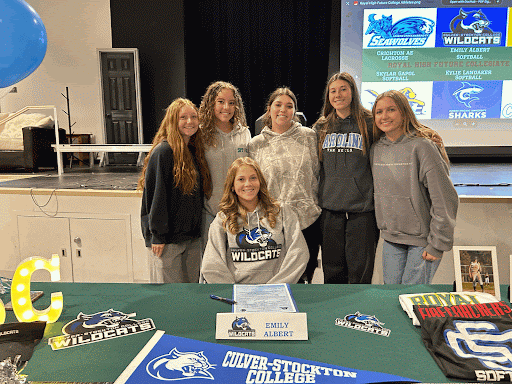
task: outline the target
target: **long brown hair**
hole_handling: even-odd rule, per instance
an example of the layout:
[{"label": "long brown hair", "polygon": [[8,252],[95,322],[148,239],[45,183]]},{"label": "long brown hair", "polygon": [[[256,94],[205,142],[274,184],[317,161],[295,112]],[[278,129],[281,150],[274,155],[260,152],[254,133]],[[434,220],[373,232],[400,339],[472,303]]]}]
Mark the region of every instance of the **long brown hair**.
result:
[{"label": "long brown hair", "polygon": [[377,102],[381,100],[382,98],[387,97],[391,98],[397,106],[403,119],[402,126],[405,136],[413,136],[416,132],[418,136],[426,138],[434,142],[439,148],[441,155],[448,165],[449,163],[449,159],[445,149],[443,141],[440,135],[434,130],[421,124],[417,119],[407,99],[404,94],[396,90],[389,90],[378,95],[373,105],[372,112],[374,119],[373,128],[374,136],[376,139],[380,137],[385,133],[377,127],[375,120],[375,114]]},{"label": "long brown hair", "polygon": [[[286,95],[290,97],[293,101],[294,107],[295,112],[297,112],[297,99],[295,95],[290,88],[286,87],[281,87],[274,90],[269,97],[266,104],[266,110],[263,118],[263,122],[264,126],[266,126],[271,129],[272,127],[272,121],[270,111],[271,106],[274,101],[278,97],[282,95]],[[295,113],[292,121],[299,121]]]},{"label": "long brown hair", "polygon": [[235,109],[234,114],[230,121],[235,126],[238,124],[245,127],[247,125],[244,107],[240,92],[234,85],[228,82],[218,81],[209,85],[205,93],[202,98],[199,110],[200,129],[202,130],[205,145],[210,146],[215,146],[216,142],[215,115],[214,109],[217,96],[224,89],[230,90],[233,92],[235,100]]},{"label": "long brown hair", "polygon": [[337,117],[336,111],[330,102],[329,97],[329,86],[335,81],[342,80],[348,83],[351,89],[352,99],[350,106],[350,111],[352,116],[356,121],[362,137],[363,153],[366,154],[370,146],[370,140],[368,136],[368,131],[371,135],[371,127],[368,127],[365,120],[371,117],[371,112],[362,105],[357,87],[354,78],[346,72],[338,72],[331,76],[326,85],[324,92],[324,103],[320,114],[320,118],[314,123],[319,134],[318,146],[320,159],[322,159],[322,148],[326,135],[333,132],[334,124],[335,120]]},{"label": "long brown hair", "polygon": [[166,113],[157,132],[154,136],[151,149],[145,159],[143,168],[138,183],[137,190],[143,190],[145,183],[145,176],[148,163],[152,153],[157,145],[166,140],[173,151],[173,168],[174,184],[185,194],[192,194],[197,186],[197,173],[192,154],[188,147],[191,146],[195,149],[195,155],[203,181],[203,190],[206,197],[209,198],[212,192],[212,185],[211,178],[204,152],[204,147],[201,130],[198,130],[191,138],[187,147],[178,127],[180,110],[186,106],[190,106],[197,112],[197,108],[190,100],[182,98],[178,98],[171,103],[166,110]]},{"label": "long brown hair", "polygon": [[272,228],[276,226],[277,216],[280,211],[279,205],[271,196],[268,190],[267,183],[259,166],[256,161],[249,157],[243,157],[235,160],[228,169],[227,176],[224,186],[224,190],[222,198],[219,205],[221,210],[226,216],[223,225],[225,229],[233,234],[237,234],[239,230],[238,217],[242,218],[243,222],[247,224],[247,211],[239,201],[233,187],[237,172],[244,165],[252,167],[255,170],[260,183],[258,195],[259,205]]}]

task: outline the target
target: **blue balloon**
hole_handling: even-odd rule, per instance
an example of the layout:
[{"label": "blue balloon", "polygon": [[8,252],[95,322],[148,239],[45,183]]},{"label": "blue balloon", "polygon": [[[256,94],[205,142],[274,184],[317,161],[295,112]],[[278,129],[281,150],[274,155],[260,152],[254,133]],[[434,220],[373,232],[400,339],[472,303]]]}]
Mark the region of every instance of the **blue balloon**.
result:
[{"label": "blue balloon", "polygon": [[46,30],[40,17],[30,5],[23,0],[0,0],[0,88],[4,88],[16,83],[25,78],[38,68],[44,58],[47,47],[47,37]]}]

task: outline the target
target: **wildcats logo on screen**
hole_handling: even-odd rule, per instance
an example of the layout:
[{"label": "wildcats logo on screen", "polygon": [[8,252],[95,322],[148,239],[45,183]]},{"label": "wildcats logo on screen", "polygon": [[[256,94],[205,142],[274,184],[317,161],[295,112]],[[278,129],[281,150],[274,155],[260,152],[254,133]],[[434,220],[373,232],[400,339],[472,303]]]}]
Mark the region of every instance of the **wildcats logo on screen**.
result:
[{"label": "wildcats logo on screen", "polygon": [[433,105],[437,105],[432,111],[432,118],[451,119],[474,119],[499,118],[501,113],[502,81],[456,81],[454,82],[434,82],[433,87]]},{"label": "wildcats logo on screen", "polygon": [[111,309],[108,310],[87,315],[80,312],[77,318],[65,324],[62,330],[64,335],[51,338],[48,341],[53,350],[57,350],[111,339],[156,329],[152,319],[135,320],[131,318],[137,315],[135,313],[127,314]]},{"label": "wildcats logo on screen", "polygon": [[438,10],[438,23],[436,41],[436,46],[441,47],[490,46],[505,46],[506,29],[507,23],[507,12],[502,8],[443,8]]},{"label": "wildcats logo on screen", "polygon": [[158,330],[155,335],[116,381],[115,384],[130,383],[146,383],[151,384],[172,381],[184,381],[188,384],[203,383],[208,379],[218,383],[245,383],[249,384],[262,383],[350,383],[354,384],[384,382],[417,382],[413,380],[389,374],[359,370],[252,350],[204,342],[167,335]]},{"label": "wildcats logo on screen", "polygon": [[410,9],[393,9],[392,13],[388,11],[380,9],[364,9],[363,42],[363,48],[379,48],[410,47],[434,47],[435,42],[436,16],[436,9],[432,8],[414,8]]}]

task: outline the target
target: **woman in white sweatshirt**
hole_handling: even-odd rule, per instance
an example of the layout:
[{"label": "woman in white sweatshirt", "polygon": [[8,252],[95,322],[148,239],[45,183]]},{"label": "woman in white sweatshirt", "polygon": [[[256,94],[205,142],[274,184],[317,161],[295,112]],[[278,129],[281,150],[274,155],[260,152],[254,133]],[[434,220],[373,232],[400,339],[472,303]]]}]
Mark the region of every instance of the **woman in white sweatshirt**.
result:
[{"label": "woman in white sweatshirt", "polygon": [[307,245],[301,231],[298,218],[294,211],[286,206],[281,206],[270,196],[265,179],[257,163],[249,157],[236,159],[229,169],[224,188],[224,193],[220,203],[220,210],[210,227],[207,244],[203,257],[201,272],[206,283],[243,283],[254,284],[277,283],[296,283],[304,272],[309,256]]},{"label": "woman in white sweatshirt", "polygon": [[259,164],[267,181],[270,194],[284,207],[290,207],[299,217],[300,227],[306,240],[311,258],[308,264],[303,280],[310,283],[317,265],[320,237],[318,219],[322,210],[318,204],[318,185],[319,165],[316,133],[311,129],[303,126],[296,120],[297,100],[293,92],[289,88],[283,87],[277,89],[270,95],[264,120],[265,126],[260,134],[251,139],[249,146],[249,156]]}]

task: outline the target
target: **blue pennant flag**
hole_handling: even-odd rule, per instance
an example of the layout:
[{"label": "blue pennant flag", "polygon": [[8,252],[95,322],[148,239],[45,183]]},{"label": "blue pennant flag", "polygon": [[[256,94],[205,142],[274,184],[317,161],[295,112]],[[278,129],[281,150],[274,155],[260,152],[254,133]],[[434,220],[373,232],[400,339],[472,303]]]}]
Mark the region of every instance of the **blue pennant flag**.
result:
[{"label": "blue pennant flag", "polygon": [[217,383],[276,384],[281,383],[349,383],[353,384],[393,382],[398,383],[416,383],[417,381],[394,375],[369,371],[359,370],[252,350],[210,343],[168,335],[158,330],[152,338],[113,384],[165,383],[171,381],[176,382],[183,381],[187,384],[201,383],[206,384],[211,380]]}]

